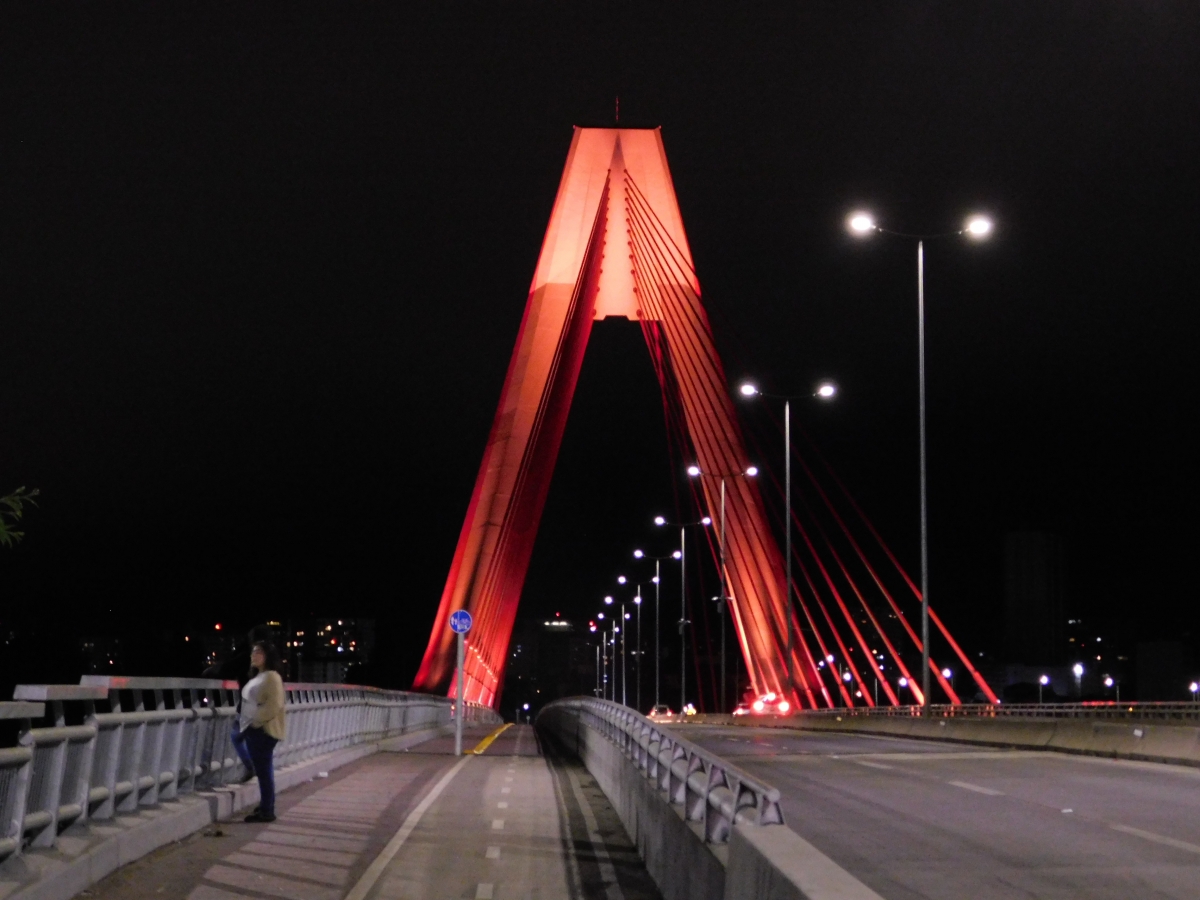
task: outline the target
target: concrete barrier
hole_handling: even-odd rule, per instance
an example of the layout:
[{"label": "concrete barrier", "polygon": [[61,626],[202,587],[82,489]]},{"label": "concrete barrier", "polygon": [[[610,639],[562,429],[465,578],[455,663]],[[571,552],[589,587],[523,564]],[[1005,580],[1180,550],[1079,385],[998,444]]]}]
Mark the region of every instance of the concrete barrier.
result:
[{"label": "concrete barrier", "polygon": [[876,894],[787,827],[778,816],[769,818],[779,824],[750,824],[740,815],[733,815],[730,829],[715,829],[696,806],[699,791],[684,792],[682,783],[694,787],[697,777],[713,782],[719,767],[723,778],[745,774],[705,751],[713,766],[706,768],[669,745],[673,739],[654,730],[653,723],[618,705],[589,699],[589,706],[622,710],[615,718],[631,727],[615,740],[594,724],[595,717],[578,701],[560,701],[543,708],[536,722],[540,734],[583,762],[613,805],[651,875],[667,900],[882,900]]},{"label": "concrete barrier", "polygon": [[1190,725],[1132,721],[1110,721],[1084,718],[948,717],[828,715],[810,716],[801,714],[794,716],[739,717],[710,715],[689,717],[672,723],[684,735],[688,725],[732,725],[748,727],[772,727],[816,731],[844,732],[951,742],[1017,749],[1040,750],[1200,767],[1200,728]]}]

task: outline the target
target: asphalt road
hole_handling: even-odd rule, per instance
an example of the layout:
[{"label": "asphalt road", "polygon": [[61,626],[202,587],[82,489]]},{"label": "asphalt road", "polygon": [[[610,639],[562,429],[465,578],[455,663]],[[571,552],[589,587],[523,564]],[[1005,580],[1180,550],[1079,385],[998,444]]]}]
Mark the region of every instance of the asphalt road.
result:
[{"label": "asphalt road", "polygon": [[780,789],[787,825],[887,900],[1026,900],[1030,898],[1140,900],[1151,898],[1200,898],[1200,769],[1049,753],[1001,750],[905,739],[739,727],[685,726],[679,732]]}]

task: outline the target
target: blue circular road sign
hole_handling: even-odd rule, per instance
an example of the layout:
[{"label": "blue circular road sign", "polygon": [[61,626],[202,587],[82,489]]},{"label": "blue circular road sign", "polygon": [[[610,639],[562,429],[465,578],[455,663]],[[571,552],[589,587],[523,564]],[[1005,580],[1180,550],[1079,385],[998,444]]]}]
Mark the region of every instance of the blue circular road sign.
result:
[{"label": "blue circular road sign", "polygon": [[450,621],[450,627],[456,633],[462,634],[468,632],[472,627],[472,618],[469,612],[465,610],[459,610],[451,614]]}]

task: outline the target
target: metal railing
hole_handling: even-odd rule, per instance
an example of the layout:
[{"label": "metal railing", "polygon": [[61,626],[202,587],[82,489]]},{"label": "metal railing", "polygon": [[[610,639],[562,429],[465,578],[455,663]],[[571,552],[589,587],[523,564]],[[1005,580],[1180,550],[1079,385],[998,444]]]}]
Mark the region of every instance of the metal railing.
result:
[{"label": "metal railing", "polygon": [[539,713],[539,718],[568,713],[612,741],[638,770],[672,804],[681,807],[686,821],[700,825],[707,842],[727,843],[734,824],[771,825],[784,823],[778,790],[695,744],[668,731],[658,724],[623,705],[603,700],[582,698],[552,702]]},{"label": "metal railing", "polygon": [[[83,676],[80,685],[18,685],[12,702],[0,702],[0,720],[17,720],[17,746],[0,747],[0,862],[25,847],[49,848],[65,828],[92,820],[102,821],[196,791],[215,788],[240,778],[245,773],[230,740],[237,707],[237,682],[201,679]],[[287,738],[275,750],[274,763],[279,769],[343,748],[450,724],[453,720],[451,699],[360,686],[285,683]],[[469,703],[464,721],[481,723],[499,721],[492,709]]]},{"label": "metal railing", "polygon": [[[1071,704],[1048,703],[1042,704],[996,704],[932,705],[924,709],[919,706],[877,707],[857,707],[799,711],[788,717],[806,718],[918,717],[924,715],[937,718],[1005,718],[1084,719],[1158,721],[1189,723],[1200,721],[1200,702],[1135,702],[1091,701]],[[748,716],[745,720],[752,723],[756,717]]]}]

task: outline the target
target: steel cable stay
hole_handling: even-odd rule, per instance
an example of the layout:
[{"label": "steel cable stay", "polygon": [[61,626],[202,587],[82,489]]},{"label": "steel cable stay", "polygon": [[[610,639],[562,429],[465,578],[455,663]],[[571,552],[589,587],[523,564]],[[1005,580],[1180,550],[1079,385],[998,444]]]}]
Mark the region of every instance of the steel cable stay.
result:
[{"label": "steel cable stay", "polygon": [[[801,675],[802,688],[810,700],[810,704],[816,706],[815,698],[812,697],[811,692],[805,683],[807,679],[804,675],[804,660],[800,659],[800,664],[797,668]],[[735,529],[732,535],[727,537],[728,542],[735,548],[735,557],[736,555],[736,548],[739,542],[743,540],[743,536]],[[735,615],[735,621],[740,619],[740,614],[744,612],[744,607],[740,604],[734,603]],[[738,492],[734,492],[734,502],[735,506],[743,501],[743,497]],[[776,621],[770,623],[764,623],[768,628],[768,632],[775,632]],[[720,392],[720,396],[724,397],[725,393],[724,384],[714,385]],[[771,634],[777,644],[782,644],[786,642],[782,640],[780,635]],[[740,643],[745,647],[744,634],[739,634],[738,637]],[[746,626],[738,621],[737,627],[744,632]],[[816,667],[812,665],[810,660],[810,671],[815,672]],[[641,229],[634,229],[635,236]],[[689,342],[694,347],[695,343]],[[777,655],[782,656],[782,653],[777,653]],[[634,248],[639,251],[642,248]],[[690,335],[694,339],[695,335]],[[811,661],[811,652],[809,654]],[[661,296],[661,292],[657,292]],[[711,535],[710,537],[710,545],[711,543]],[[672,299],[676,299],[674,296]],[[661,311],[659,314],[662,315]]]},{"label": "steel cable stay", "polygon": [[[919,603],[921,598],[920,591],[865,513],[807,432],[801,426],[800,433],[856,515],[909,588]],[[990,704],[998,704],[999,700],[993,691],[931,607],[930,619],[973,679]],[[891,604],[901,622],[920,649],[920,640],[891,595],[883,586],[873,567],[869,563],[831,501],[826,496],[825,501],[849,540],[854,543],[859,556],[870,569],[873,577]],[[819,484],[801,456],[796,456],[814,484]],[[941,678],[941,669],[933,673]]]},{"label": "steel cable stay", "polygon": [[[824,527],[809,505],[807,500],[801,492],[800,497],[802,507],[808,514],[813,526],[817,531],[826,550],[835,562],[845,581],[854,593],[873,627],[884,643],[885,647],[905,678],[912,680],[902,657],[894,646],[869,605],[866,599],[831,540]],[[881,679],[886,694],[892,705],[900,705],[887,680]],[[781,488],[773,470],[768,470],[769,476],[777,491]],[[793,525],[800,526],[799,509],[793,506]],[[863,653],[872,653],[872,648],[862,647]],[[796,547],[793,554],[800,553],[800,548]]]}]

